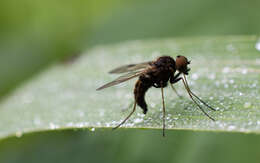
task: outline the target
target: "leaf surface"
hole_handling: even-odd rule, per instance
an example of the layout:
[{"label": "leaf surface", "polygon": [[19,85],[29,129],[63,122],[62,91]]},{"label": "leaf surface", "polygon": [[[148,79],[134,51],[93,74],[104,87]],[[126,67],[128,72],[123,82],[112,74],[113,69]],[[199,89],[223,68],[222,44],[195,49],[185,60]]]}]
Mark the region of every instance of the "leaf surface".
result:
[{"label": "leaf surface", "polygon": [[[112,69],[127,64],[150,61],[161,55],[169,55],[175,58],[178,55],[185,55],[191,62],[190,66],[191,70],[187,79],[192,91],[218,111],[213,112],[204,107],[205,111],[215,118],[215,123],[206,117],[189,98],[181,82],[174,86],[184,98],[180,100],[169,86],[165,90],[166,112],[166,129],[225,131],[260,133],[260,88],[259,84],[260,78],[260,40],[255,36],[227,36],[225,37],[209,37],[187,38],[123,42],[115,45],[97,46],[89,50],[74,61],[69,63],[54,65],[42,73],[36,76],[16,90],[0,103],[0,137],[5,137],[11,135],[21,136],[25,132],[71,128],[89,128],[93,130],[97,128],[110,128],[115,126],[123,120],[131,111],[133,104],[133,90],[135,79],[113,87],[107,88],[101,91],[95,91],[98,87],[116,78],[118,76],[106,73]],[[152,88],[146,93],[146,100],[148,104],[148,113],[144,116],[139,106],[132,117],[121,127],[134,128],[162,128],[162,105],[160,89]]]}]

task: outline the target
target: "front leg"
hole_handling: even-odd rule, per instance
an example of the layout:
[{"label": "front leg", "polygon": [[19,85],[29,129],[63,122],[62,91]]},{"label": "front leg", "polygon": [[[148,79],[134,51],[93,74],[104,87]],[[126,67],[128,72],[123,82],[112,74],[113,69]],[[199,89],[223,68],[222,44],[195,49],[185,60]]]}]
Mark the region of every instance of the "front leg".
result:
[{"label": "front leg", "polygon": [[172,89],[177,95],[179,98],[183,98],[184,97],[180,95],[174,87],[173,84],[170,84]]},{"label": "front leg", "polygon": [[[174,76],[172,75],[170,78],[170,83],[172,84],[178,82],[176,80],[177,78],[179,82],[179,79],[180,81],[179,77],[181,73],[179,72],[178,74]],[[175,81],[176,81],[177,82],[175,82]]]},{"label": "front leg", "polygon": [[[173,84],[181,80],[183,78],[181,77],[177,78],[173,79],[175,80],[170,81],[171,88],[172,88],[175,93],[176,93],[179,98],[182,98],[181,94],[180,96],[179,94],[175,88],[174,88]],[[175,76],[180,76],[178,74]]]},{"label": "front leg", "polygon": [[182,79],[182,77],[178,77],[180,78],[177,78],[172,81],[170,81],[172,85],[173,84],[176,83]]}]

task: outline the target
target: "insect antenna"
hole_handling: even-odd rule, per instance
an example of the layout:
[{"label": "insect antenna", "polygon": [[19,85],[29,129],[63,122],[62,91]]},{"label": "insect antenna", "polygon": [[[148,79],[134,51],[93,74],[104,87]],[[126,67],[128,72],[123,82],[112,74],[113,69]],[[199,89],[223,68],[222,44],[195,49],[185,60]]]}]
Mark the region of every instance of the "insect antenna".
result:
[{"label": "insect antenna", "polygon": [[131,116],[135,111],[136,109],[136,102],[135,100],[134,106],[132,111],[120,124],[113,128],[114,131],[116,129],[125,123]]},{"label": "insect antenna", "polygon": [[215,121],[215,119],[213,118],[207,113],[205,111],[193,98],[192,94],[189,88],[185,75],[183,75],[184,79],[182,78],[183,83],[189,95],[193,101],[205,115],[212,120]]},{"label": "insect antenna", "polygon": [[163,137],[165,137],[165,104],[164,99],[163,86],[161,88],[162,99],[163,109]]}]

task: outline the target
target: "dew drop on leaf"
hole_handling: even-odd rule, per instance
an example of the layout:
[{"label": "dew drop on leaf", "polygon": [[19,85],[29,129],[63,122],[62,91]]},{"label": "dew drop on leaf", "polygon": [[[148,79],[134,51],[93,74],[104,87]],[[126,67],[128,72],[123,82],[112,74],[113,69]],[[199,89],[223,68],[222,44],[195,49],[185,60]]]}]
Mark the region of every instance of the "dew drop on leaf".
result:
[{"label": "dew drop on leaf", "polygon": [[249,102],[245,102],[244,107],[245,108],[249,108],[251,105],[251,103]]},{"label": "dew drop on leaf", "polygon": [[247,74],[248,70],[244,68],[245,69],[242,69],[241,73],[243,74]]},{"label": "dew drop on leaf", "polygon": [[255,44],[255,48],[259,51],[260,51],[260,40],[257,40],[259,41]]},{"label": "dew drop on leaf", "polygon": [[193,76],[191,77],[193,80],[197,80],[199,78],[198,74],[195,73],[191,75]]},{"label": "dew drop on leaf", "polygon": [[223,73],[229,73],[230,72],[230,68],[228,67],[224,67],[222,70]]},{"label": "dew drop on leaf", "polygon": [[134,123],[139,123],[143,121],[144,120],[140,118],[136,118],[135,120],[134,118]]},{"label": "dew drop on leaf", "polygon": [[55,123],[50,122],[49,125],[50,129],[53,129],[51,130],[58,128],[60,126],[53,124]]},{"label": "dew drop on leaf", "polygon": [[18,138],[22,137],[23,133],[24,132],[18,131],[15,133],[16,138],[17,137]]},{"label": "dew drop on leaf", "polygon": [[229,127],[228,125],[228,130],[234,130],[236,127],[237,126],[231,125]]}]

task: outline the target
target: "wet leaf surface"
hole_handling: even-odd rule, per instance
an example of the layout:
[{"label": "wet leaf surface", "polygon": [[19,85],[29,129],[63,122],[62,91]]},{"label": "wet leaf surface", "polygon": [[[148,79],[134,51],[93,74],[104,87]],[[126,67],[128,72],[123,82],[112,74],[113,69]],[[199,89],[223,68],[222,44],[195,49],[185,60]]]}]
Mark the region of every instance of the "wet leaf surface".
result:
[{"label": "wet leaf surface", "polygon": [[[161,55],[169,55],[175,58],[178,55],[185,55],[191,62],[190,66],[191,70],[187,79],[192,91],[217,110],[215,112],[205,109],[216,121],[212,121],[205,116],[189,98],[181,82],[174,86],[184,98],[180,100],[169,87],[165,90],[166,112],[166,129],[177,129],[244,132],[260,133],[260,95],[260,88],[259,84],[260,78],[260,52],[258,48],[258,38],[254,36],[210,37],[136,41],[123,42],[119,44],[93,47],[70,64],[64,64],[54,65],[42,73],[36,76],[16,90],[6,99],[0,103],[0,137],[4,138],[9,135],[14,135],[18,137],[27,132],[47,130],[55,130],[67,128],[89,128],[93,130],[97,128],[110,128],[116,126],[131,111],[133,103],[133,90],[135,79],[117,86],[99,91],[95,89],[118,76],[106,73],[111,69],[126,64],[150,61]],[[136,112],[123,127],[132,128],[162,128],[162,105],[160,89],[152,88],[146,94],[149,112],[144,116],[138,107]]]}]

